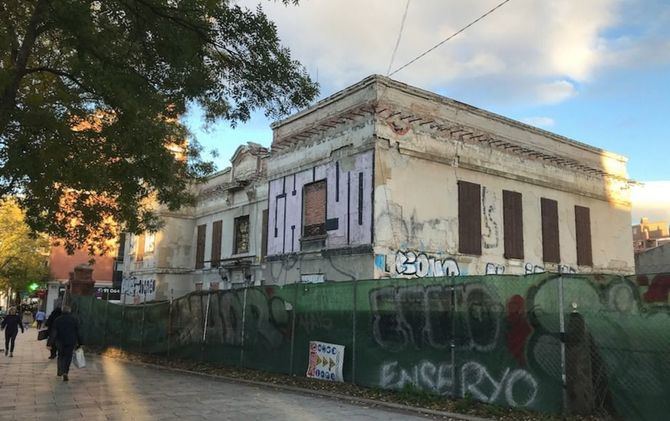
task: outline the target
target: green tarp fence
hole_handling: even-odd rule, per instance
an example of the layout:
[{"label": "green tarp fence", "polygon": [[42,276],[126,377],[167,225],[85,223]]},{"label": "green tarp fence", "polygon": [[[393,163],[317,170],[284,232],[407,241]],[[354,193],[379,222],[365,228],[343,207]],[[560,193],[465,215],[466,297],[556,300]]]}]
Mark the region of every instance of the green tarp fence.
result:
[{"label": "green tarp fence", "polygon": [[345,346],[343,371],[344,381],[370,387],[424,391],[451,397],[467,397],[499,405],[525,408],[548,413],[606,414],[621,419],[666,419],[670,413],[670,274],[628,276],[563,274],[544,273],[524,276],[501,275],[410,279],[393,279],[254,287],[225,291],[195,292],[173,301],[123,306],[89,297],[72,297],[73,308],[80,320],[85,343],[174,358],[204,361],[281,373],[304,376],[309,364],[309,341],[321,341]]}]

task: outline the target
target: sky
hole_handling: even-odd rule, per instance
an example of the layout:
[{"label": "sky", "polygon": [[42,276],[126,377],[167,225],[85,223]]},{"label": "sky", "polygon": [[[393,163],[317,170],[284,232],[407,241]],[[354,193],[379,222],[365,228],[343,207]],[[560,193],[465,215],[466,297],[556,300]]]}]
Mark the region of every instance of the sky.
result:
[{"label": "sky", "polygon": [[[495,12],[413,64],[391,76],[395,79],[628,157],[629,177],[644,184],[635,188],[633,220],[648,209],[670,220],[670,132],[666,123],[670,116],[670,3],[666,0],[511,0]],[[321,99],[374,74],[387,74],[407,0],[301,0],[299,6],[286,6],[278,1],[237,0],[238,4],[252,8],[260,4],[277,26],[281,40],[320,85]],[[410,0],[399,46],[391,67],[396,69],[498,4],[502,0]],[[272,137],[269,120],[259,111],[246,123],[231,129],[224,121],[204,128],[202,114],[195,105],[185,117],[185,122],[206,150],[216,150],[220,156],[214,159],[220,169],[229,165],[229,159],[239,145],[251,140],[269,147]]]}]

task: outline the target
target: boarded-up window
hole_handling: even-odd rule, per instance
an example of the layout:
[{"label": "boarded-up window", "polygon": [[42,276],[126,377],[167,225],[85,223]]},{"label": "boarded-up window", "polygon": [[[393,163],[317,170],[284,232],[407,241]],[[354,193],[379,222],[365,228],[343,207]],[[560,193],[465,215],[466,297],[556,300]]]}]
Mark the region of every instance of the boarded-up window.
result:
[{"label": "boarded-up window", "polygon": [[303,237],[312,237],[326,234],[326,181],[323,180],[305,185],[303,189],[303,214],[304,216],[303,231]]},{"label": "boarded-up window", "polygon": [[463,181],[458,181],[458,207],[459,229],[459,252],[467,254],[481,255],[482,251],[481,246],[481,189],[480,185]]},{"label": "boarded-up window", "polygon": [[222,229],[222,221],[214,221],[212,228],[213,228],[211,250],[211,267],[218,267],[220,263],[221,257],[221,251]]},{"label": "boarded-up window", "polygon": [[523,224],[522,197],[521,193],[503,190],[503,211],[504,233],[504,258],[523,259],[524,257]]},{"label": "boarded-up window", "polygon": [[576,243],[577,255],[577,264],[581,266],[593,266],[592,253],[592,249],[590,219],[590,208],[579,206],[575,206]]},{"label": "boarded-up window", "polygon": [[269,210],[265,209],[262,213],[262,220],[261,243],[261,259],[267,256],[268,229]]},{"label": "boarded-up window", "polygon": [[195,268],[200,269],[204,267],[204,255],[205,251],[206,231],[206,225],[197,225],[197,232],[196,255],[196,259]]},{"label": "boarded-up window", "polygon": [[234,248],[233,253],[236,254],[249,253],[249,217],[250,216],[246,215],[235,218],[234,223]]},{"label": "boarded-up window", "polygon": [[146,235],[142,234],[137,237],[136,256],[136,261],[143,261],[145,244],[145,236]]},{"label": "boarded-up window", "polygon": [[543,250],[543,260],[546,262],[560,263],[560,253],[559,236],[558,215],[557,202],[554,200],[542,198],[541,203],[542,238]]}]

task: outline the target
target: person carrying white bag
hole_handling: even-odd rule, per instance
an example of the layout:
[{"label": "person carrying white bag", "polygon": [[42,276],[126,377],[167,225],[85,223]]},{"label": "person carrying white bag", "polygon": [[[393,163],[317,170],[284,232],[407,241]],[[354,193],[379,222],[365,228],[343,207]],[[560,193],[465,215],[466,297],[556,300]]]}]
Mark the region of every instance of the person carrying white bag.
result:
[{"label": "person carrying white bag", "polygon": [[[58,376],[62,376],[65,382],[69,381],[69,369],[73,358],[73,354],[75,350],[79,351],[82,343],[80,335],[79,325],[77,320],[71,313],[71,307],[64,305],[62,308],[62,315],[57,318],[54,322],[55,343],[58,349]],[[83,350],[81,354],[83,358]]]}]

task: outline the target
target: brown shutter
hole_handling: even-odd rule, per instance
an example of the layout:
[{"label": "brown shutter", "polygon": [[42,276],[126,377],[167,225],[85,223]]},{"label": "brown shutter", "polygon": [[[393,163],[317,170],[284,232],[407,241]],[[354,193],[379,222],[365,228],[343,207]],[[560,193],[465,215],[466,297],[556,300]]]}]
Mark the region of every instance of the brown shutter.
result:
[{"label": "brown shutter", "polygon": [[590,219],[590,208],[579,206],[575,206],[576,243],[577,253],[577,264],[581,266],[593,266],[592,253],[592,249]]},{"label": "brown shutter", "polygon": [[145,236],[146,235],[142,234],[138,237],[137,241],[136,258],[137,261],[143,261],[145,244]]},{"label": "brown shutter", "polygon": [[503,190],[503,211],[504,233],[504,258],[524,259],[523,227],[522,197],[521,193]]},{"label": "brown shutter", "polygon": [[458,195],[459,239],[459,252],[467,254],[481,255],[481,190],[480,185],[463,181],[458,181]]},{"label": "brown shutter", "polygon": [[543,249],[543,259],[545,262],[560,263],[560,251],[559,236],[558,217],[557,202],[551,199],[541,198],[542,239]]},{"label": "brown shutter", "polygon": [[204,257],[206,234],[206,225],[198,225],[197,230],[196,258],[196,262],[195,267],[196,269],[200,269],[204,267]]},{"label": "brown shutter", "polygon": [[221,257],[221,251],[222,229],[222,221],[221,220],[213,222],[213,226],[212,240],[211,251],[211,267],[218,267],[220,263]]},{"label": "brown shutter", "polygon": [[262,229],[261,236],[262,234],[261,243],[261,259],[267,256],[268,229],[268,218],[269,210],[265,209],[262,213]]},{"label": "brown shutter", "polygon": [[322,235],[326,234],[325,224],[326,222],[326,181],[323,180],[311,183],[304,186],[303,195],[303,213],[304,217],[303,230],[303,236],[308,237]]}]

